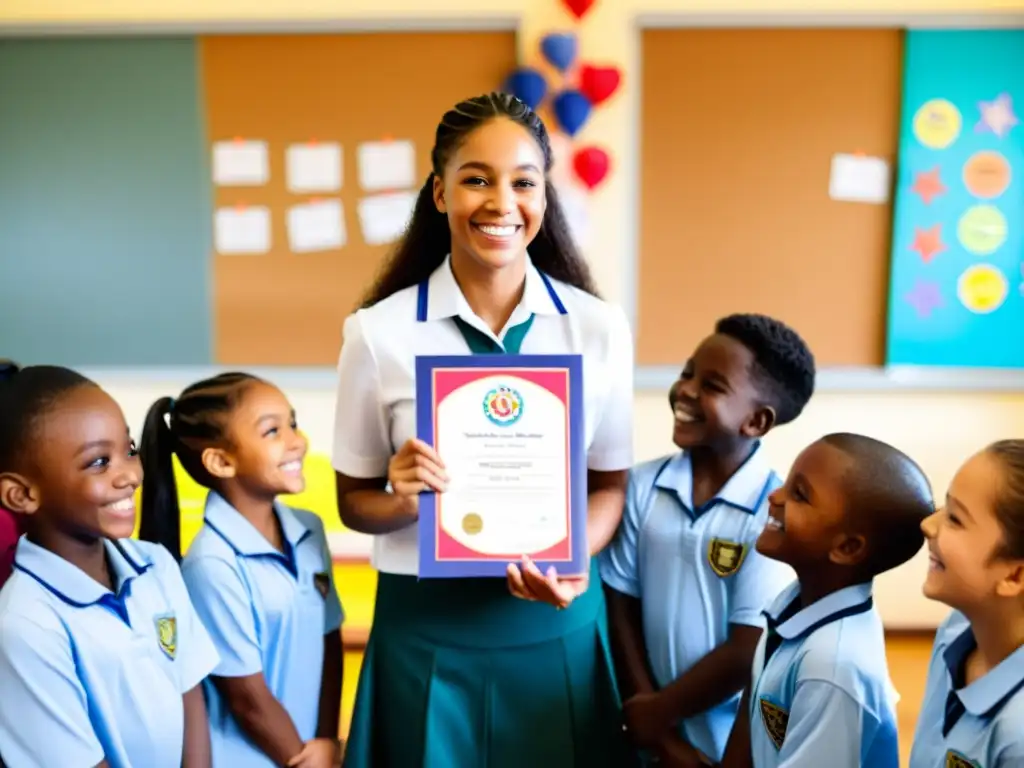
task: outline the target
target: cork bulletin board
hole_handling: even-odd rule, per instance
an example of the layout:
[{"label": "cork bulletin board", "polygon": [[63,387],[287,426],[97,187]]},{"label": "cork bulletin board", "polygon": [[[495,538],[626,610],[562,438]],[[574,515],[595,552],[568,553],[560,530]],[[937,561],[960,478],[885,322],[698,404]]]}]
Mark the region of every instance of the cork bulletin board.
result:
[{"label": "cork bulletin board", "polygon": [[863,153],[895,162],[899,135],[904,32],[894,29],[644,29],[642,43],[637,353],[638,365],[678,365],[720,316],[739,311],[765,312],[791,323],[808,341],[822,366],[878,366],[884,361],[892,205],[838,202],[829,197],[830,160],[837,153]]}]

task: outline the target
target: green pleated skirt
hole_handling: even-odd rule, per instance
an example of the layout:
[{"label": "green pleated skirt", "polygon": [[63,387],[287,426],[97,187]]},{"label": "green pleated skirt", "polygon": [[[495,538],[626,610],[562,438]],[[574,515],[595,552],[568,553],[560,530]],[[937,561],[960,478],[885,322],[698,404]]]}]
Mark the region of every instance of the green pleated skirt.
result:
[{"label": "green pleated skirt", "polygon": [[362,667],[346,752],[345,768],[624,768],[634,764],[622,730],[621,710],[610,656],[603,593],[595,564],[588,591],[565,610],[512,598],[503,579],[429,579],[383,573],[379,574],[374,621]]}]

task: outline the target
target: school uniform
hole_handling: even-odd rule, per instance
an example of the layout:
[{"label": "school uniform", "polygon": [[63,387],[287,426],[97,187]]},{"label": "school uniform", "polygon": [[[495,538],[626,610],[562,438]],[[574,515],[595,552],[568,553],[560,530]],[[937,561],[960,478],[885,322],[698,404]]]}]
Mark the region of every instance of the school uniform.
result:
[{"label": "school uniform", "polygon": [[[623,520],[616,537],[600,558],[600,576],[611,589],[641,600],[644,638],[649,664],[658,687],[665,687],[728,639],[730,624],[762,626],[762,612],[793,578],[792,569],[757,553],[754,545],[768,519],[768,495],[782,483],[770,467],[760,445],[713,498],[698,508],[692,501],[692,465],[688,451],[642,463],[631,472]],[[720,762],[737,714],[739,694],[711,709],[679,723],[680,735],[715,762]]]},{"label": "school uniform", "polygon": [[[375,537],[372,560],[379,573],[374,622],[361,673],[345,762],[350,768],[427,766],[626,766],[619,707],[610,658],[602,590],[594,559],[589,589],[564,610],[511,597],[504,579],[418,579],[417,528],[413,526]],[[409,439],[415,437],[415,356],[508,353],[582,355],[587,467],[596,471],[623,471],[632,465],[633,356],[630,329],[623,313],[589,294],[543,275],[528,261],[523,297],[502,332],[496,335],[470,309],[446,260],[425,280],[347,318],[339,367],[334,466],[342,474],[362,478],[386,477],[390,457]]]},{"label": "school uniform", "polygon": [[[210,491],[206,500],[204,523],[182,563],[182,573],[198,613],[218,650],[220,661],[211,674],[217,677],[244,677],[262,672],[269,690],[289,714],[303,742],[315,738],[318,720],[325,634],[338,631],[344,618],[332,575],[332,563],[321,519],[311,512],[291,508],[278,501],[274,506],[283,533],[284,553],[273,548],[266,538],[219,494]],[[242,731],[212,679],[205,682],[209,713],[214,766],[272,767],[276,765]]]},{"label": "school uniform", "polygon": [[968,619],[955,610],[943,623],[936,633],[925,692],[916,729],[910,760],[910,768],[1016,768],[1024,765],[1024,648],[1019,648],[981,678],[964,686],[964,666],[968,656],[977,646]]},{"label": "school uniform", "polygon": [[184,716],[182,696],[201,682],[217,663],[217,653],[193,609],[175,561],[163,546],[130,540],[103,541],[116,583],[113,593],[67,561],[22,537],[18,544],[13,574],[0,595],[0,747],[6,768],[39,768],[43,766],[94,766],[105,759],[111,768],[180,768],[183,754]]},{"label": "school uniform", "polygon": [[843,588],[801,610],[798,582],[782,592],[765,613],[767,627],[755,654],[749,713],[754,768],[803,768],[811,765],[826,768],[899,768],[898,734],[895,706],[897,697],[888,676],[882,621],[873,607],[871,583]]}]

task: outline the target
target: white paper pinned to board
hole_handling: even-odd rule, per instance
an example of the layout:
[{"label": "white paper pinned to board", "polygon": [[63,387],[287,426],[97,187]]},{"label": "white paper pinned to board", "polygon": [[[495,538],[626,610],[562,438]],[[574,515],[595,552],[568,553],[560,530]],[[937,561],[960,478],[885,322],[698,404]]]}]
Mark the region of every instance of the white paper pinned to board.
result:
[{"label": "white paper pinned to board", "polygon": [[290,250],[295,253],[307,253],[340,249],[344,246],[347,238],[343,212],[342,201],[335,199],[330,199],[291,206],[288,212],[288,233]]},{"label": "white paper pinned to board", "polygon": [[410,191],[387,193],[362,198],[358,203],[358,216],[364,240],[368,245],[380,245],[393,242],[401,237],[407,227],[416,203],[418,193]]},{"label": "white paper pinned to board", "polygon": [[267,253],[270,249],[271,239],[270,217],[269,208],[261,206],[251,207],[227,207],[218,209],[215,214],[214,228],[215,250],[221,255],[247,255]]},{"label": "white paper pinned to board", "polygon": [[360,186],[366,191],[399,190],[416,186],[415,172],[416,160],[413,142],[406,140],[390,140],[378,142],[369,142],[360,144],[357,151]]},{"label": "white paper pinned to board", "polygon": [[249,140],[220,141],[213,145],[213,173],[214,183],[221,186],[260,186],[266,184],[269,178],[268,150],[266,142]]},{"label": "white paper pinned to board", "polygon": [[883,204],[888,201],[890,194],[890,166],[884,159],[854,154],[837,154],[832,157],[829,191],[830,198],[839,201]]},{"label": "white paper pinned to board", "polygon": [[290,192],[295,193],[336,192],[342,187],[343,180],[342,147],[336,142],[321,143],[291,144],[286,151],[286,161],[287,183]]}]

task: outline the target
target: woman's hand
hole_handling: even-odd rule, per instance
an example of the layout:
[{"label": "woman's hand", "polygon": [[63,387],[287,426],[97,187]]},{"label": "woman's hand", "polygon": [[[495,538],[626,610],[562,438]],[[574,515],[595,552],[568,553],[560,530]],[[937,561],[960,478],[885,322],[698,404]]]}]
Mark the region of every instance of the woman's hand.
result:
[{"label": "woman's hand", "polygon": [[409,439],[390,460],[387,479],[391,486],[393,493],[407,500],[411,505],[418,506],[418,495],[425,491],[443,492],[447,489],[448,478],[443,463],[438,455],[429,445],[418,439]]},{"label": "woman's hand", "polygon": [[511,562],[507,569],[507,580],[510,592],[515,596],[521,599],[544,602],[561,609],[571,604],[574,599],[585,592],[589,585],[589,573],[569,576],[559,576],[552,565],[545,575],[529,557],[523,556],[520,567]]}]

